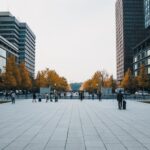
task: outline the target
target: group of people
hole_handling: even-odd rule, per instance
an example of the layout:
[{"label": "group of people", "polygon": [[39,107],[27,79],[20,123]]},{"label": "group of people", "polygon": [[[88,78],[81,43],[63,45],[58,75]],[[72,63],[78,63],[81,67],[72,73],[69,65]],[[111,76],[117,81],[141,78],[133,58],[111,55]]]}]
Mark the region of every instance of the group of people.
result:
[{"label": "group of people", "polygon": [[[46,101],[47,104],[48,101],[53,102],[53,100],[56,102],[58,102],[58,94],[56,90],[53,94],[51,92],[50,94],[46,93],[44,96],[44,97]],[[33,98],[32,102],[34,102],[32,103],[37,102],[37,98],[39,102],[41,102],[43,97],[42,96],[41,94],[36,95],[36,93],[33,93]]]},{"label": "group of people", "polygon": [[[122,93],[121,92],[120,90],[118,94],[117,92],[118,109],[120,110],[122,109],[126,109],[126,100],[125,102],[124,97]],[[58,102],[58,98],[59,96],[57,92],[56,90],[54,93],[49,93],[51,94],[46,93],[45,96],[46,104],[48,101],[53,102],[53,100],[56,102]],[[36,95],[36,93],[33,93],[33,98],[32,102],[34,102],[32,103],[37,102],[37,98],[40,103],[42,100],[42,95],[40,94]],[[15,104],[15,99],[16,95],[14,91],[12,91],[11,96],[10,94],[11,98],[12,104]],[[80,92],[79,95],[80,100],[82,101],[84,98],[84,93],[82,92]],[[101,100],[101,92],[99,92],[98,95],[98,99]],[[94,99],[93,97],[92,95],[92,99]]]}]

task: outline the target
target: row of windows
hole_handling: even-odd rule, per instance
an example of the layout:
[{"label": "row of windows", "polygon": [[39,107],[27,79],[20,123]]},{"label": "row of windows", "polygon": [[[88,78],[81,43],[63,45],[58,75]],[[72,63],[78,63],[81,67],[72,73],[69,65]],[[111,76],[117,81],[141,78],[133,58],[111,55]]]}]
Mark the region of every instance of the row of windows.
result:
[{"label": "row of windows", "polygon": [[134,62],[140,61],[139,60],[144,58],[148,56],[150,56],[150,49],[148,50],[143,52],[134,57]]},{"label": "row of windows", "polygon": [[[150,74],[150,67],[147,67],[146,72],[147,70],[147,74]],[[135,71],[134,74],[136,77],[138,75],[138,71]]]}]

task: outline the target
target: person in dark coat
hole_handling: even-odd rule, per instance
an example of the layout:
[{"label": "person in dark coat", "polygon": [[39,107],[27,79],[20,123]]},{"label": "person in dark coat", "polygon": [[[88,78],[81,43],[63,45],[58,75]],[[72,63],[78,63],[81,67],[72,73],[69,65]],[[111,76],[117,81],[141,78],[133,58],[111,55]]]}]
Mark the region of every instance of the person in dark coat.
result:
[{"label": "person in dark coat", "polygon": [[99,92],[98,90],[98,98],[100,102],[101,98],[101,94],[102,95],[100,90]]},{"label": "person in dark coat", "polygon": [[123,95],[120,90],[119,93],[117,95],[118,106],[118,110],[119,108],[121,111],[122,107],[123,99],[124,99]]},{"label": "person in dark coat", "polygon": [[36,102],[36,95],[37,94],[33,93],[33,98],[32,102]]}]

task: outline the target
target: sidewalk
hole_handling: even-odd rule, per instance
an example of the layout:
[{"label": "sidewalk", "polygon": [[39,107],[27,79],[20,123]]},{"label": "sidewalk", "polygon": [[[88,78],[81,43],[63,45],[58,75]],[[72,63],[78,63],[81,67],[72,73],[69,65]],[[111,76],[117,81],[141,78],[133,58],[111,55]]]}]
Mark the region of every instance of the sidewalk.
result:
[{"label": "sidewalk", "polygon": [[104,100],[100,102],[96,100],[95,101],[85,100],[82,103],[78,100],[61,100],[57,103],[45,103],[45,100],[41,103],[32,103],[30,99],[25,101],[21,100],[16,102],[15,106],[10,103],[0,105],[0,150],[150,150],[150,104],[146,104],[138,102],[130,101],[127,102],[127,110],[121,110],[121,111],[117,109],[117,102],[112,100]]}]

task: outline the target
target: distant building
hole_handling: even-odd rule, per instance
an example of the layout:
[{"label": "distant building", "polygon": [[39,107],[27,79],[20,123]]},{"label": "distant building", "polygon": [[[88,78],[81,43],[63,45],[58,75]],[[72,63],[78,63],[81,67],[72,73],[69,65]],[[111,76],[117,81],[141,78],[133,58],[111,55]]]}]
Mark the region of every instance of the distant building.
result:
[{"label": "distant building", "polygon": [[134,52],[133,48],[140,42],[144,39],[145,39],[147,35],[147,31],[145,30],[144,11],[144,1],[142,0],[117,0],[116,3],[116,46],[117,66],[117,80],[120,81],[123,79],[124,75],[128,68],[131,68],[132,70],[133,62],[133,58]]},{"label": "distant building", "polygon": [[34,34],[26,23],[19,22],[14,16],[12,16],[10,12],[0,12],[0,35],[6,39],[11,43],[18,48],[19,59],[19,63],[24,62],[25,62],[25,64],[32,77],[34,77],[35,67],[35,36]]},{"label": "distant building", "polygon": [[5,70],[6,65],[6,61],[7,57],[11,55],[15,56],[16,60],[16,64],[18,61],[18,48],[11,43],[1,36],[0,37],[0,73],[4,72]]}]

